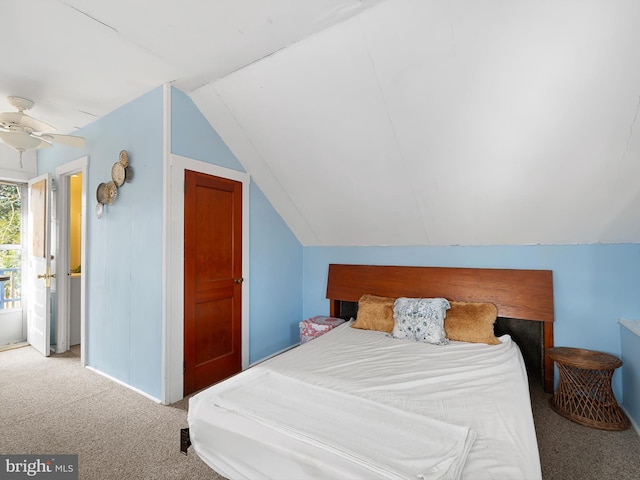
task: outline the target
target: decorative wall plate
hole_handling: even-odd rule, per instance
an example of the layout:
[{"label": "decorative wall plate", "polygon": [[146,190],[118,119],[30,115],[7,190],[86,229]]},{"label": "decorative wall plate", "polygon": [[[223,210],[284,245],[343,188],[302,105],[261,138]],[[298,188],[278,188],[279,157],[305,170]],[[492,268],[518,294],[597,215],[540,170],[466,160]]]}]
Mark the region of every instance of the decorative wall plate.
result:
[{"label": "decorative wall plate", "polygon": [[129,156],[127,151],[126,150],[122,150],[119,155],[119,161],[122,165],[123,167],[127,167],[129,164]]},{"label": "decorative wall plate", "polygon": [[105,204],[107,200],[106,184],[104,183],[100,183],[97,188],[96,192],[96,196],[98,203],[103,204]]},{"label": "decorative wall plate", "polygon": [[106,195],[106,202],[105,202],[107,205],[111,205],[115,200],[118,194],[118,190],[116,185],[115,182],[111,181],[105,185]]},{"label": "decorative wall plate", "polygon": [[126,176],[125,175],[125,167],[119,161],[113,164],[111,171],[112,180],[116,185],[118,187],[122,186],[125,181]]}]

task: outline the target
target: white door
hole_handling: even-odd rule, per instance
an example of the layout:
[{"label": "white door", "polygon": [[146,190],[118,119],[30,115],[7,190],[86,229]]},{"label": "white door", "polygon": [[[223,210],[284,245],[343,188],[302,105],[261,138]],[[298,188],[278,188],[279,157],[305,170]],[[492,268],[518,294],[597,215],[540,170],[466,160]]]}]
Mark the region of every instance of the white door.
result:
[{"label": "white door", "polygon": [[28,186],[29,193],[28,222],[29,241],[27,247],[28,264],[26,285],[28,285],[27,314],[27,341],[46,357],[50,355],[50,293],[51,279],[50,234],[50,223],[51,211],[50,206],[52,178],[50,174],[44,174],[29,181]]}]

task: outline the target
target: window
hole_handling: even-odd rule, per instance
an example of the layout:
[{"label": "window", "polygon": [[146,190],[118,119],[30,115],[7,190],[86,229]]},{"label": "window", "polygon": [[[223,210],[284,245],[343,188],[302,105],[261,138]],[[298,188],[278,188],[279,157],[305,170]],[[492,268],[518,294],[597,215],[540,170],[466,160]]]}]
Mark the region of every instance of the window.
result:
[{"label": "window", "polygon": [[23,189],[20,185],[0,183],[0,310],[5,310],[17,308],[21,308],[22,252],[22,195]]}]

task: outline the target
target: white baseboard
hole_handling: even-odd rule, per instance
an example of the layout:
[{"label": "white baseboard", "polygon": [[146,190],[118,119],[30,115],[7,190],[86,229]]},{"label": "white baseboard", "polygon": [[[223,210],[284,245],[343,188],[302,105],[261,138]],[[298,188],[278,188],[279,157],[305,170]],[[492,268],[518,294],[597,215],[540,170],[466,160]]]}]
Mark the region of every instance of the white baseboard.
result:
[{"label": "white baseboard", "polygon": [[[162,401],[148,394],[147,393],[132,386],[105,373],[90,366],[86,366],[84,367],[98,374],[135,392],[155,402],[155,403],[162,404]],[[277,352],[249,365],[251,367],[283,353],[291,349],[299,346],[299,344],[295,344]]]},{"label": "white baseboard", "polygon": [[127,388],[155,402],[161,405],[162,401],[150,395],[145,392],[134,387],[107,374],[96,369],[90,366],[84,367],[106,378]]}]

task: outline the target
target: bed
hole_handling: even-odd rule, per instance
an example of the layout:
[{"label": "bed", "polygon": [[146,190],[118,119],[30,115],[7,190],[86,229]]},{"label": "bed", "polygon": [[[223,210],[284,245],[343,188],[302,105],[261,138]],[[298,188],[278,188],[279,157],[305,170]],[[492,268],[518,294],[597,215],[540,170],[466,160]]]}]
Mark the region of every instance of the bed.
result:
[{"label": "bed", "polygon": [[[370,328],[354,328],[364,315],[363,296],[377,299],[408,297],[409,301],[445,299],[456,304],[494,304],[498,316],[542,323],[542,352],[553,344],[553,298],[552,271],[349,265],[330,264],[326,288],[332,316],[348,317],[357,305],[356,318],[307,343],[254,366],[193,396],[189,401],[188,434],[195,451],[213,470],[230,479],[378,478],[467,479],[538,479],[542,477],[530,402],[528,377],[521,351],[510,335],[500,335],[494,344],[453,340],[438,344],[395,338],[388,332]],[[542,359],[544,388],[553,388],[553,365]]]}]

